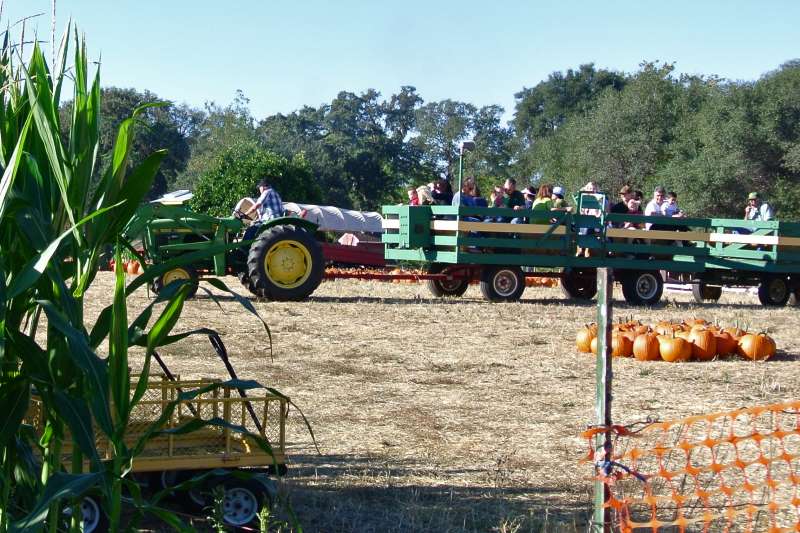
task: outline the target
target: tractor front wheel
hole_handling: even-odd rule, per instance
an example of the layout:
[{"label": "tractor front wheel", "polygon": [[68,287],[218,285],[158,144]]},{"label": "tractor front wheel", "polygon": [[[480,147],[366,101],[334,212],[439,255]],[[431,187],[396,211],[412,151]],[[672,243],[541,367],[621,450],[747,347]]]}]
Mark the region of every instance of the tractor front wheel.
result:
[{"label": "tractor front wheel", "polygon": [[304,299],[314,292],[321,282],[324,272],[324,260],[320,246],[311,233],[293,226],[274,226],[262,233],[252,245],[248,253],[247,272],[251,292],[258,296],[277,301],[295,301]]},{"label": "tractor front wheel", "polygon": [[196,295],[198,288],[198,273],[192,266],[181,266],[170,269],[155,279],[152,286],[153,292],[159,294],[163,288],[172,283],[177,281],[186,280],[191,284],[191,288],[187,296],[189,299]]}]

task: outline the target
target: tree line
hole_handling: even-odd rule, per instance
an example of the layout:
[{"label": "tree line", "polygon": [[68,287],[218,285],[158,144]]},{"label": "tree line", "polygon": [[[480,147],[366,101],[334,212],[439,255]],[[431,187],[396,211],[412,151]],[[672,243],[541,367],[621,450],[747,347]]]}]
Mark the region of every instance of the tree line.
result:
[{"label": "tree line", "polygon": [[[800,220],[800,60],[793,60],[753,81],[729,81],[713,75],[678,75],[670,63],[642,63],[637,71],[629,74],[596,68],[592,63],[552,74],[544,81],[516,93],[513,120],[503,123],[504,108],[494,105],[481,107],[449,99],[427,103],[412,85],[386,98],[372,88],[362,93],[342,91],[329,103],[257,119],[249,110],[249,100],[240,91],[227,107],[209,102],[203,109],[170,102],[145,110],[133,148],[133,162],[161,147],[169,150],[149,196],[156,197],[176,188],[189,188],[196,192],[195,207],[214,214],[228,214],[236,198],[253,193],[254,182],[266,171],[276,175],[276,184],[284,199],[359,209],[377,209],[382,203],[402,201],[405,186],[429,183],[439,176],[455,182],[461,141],[474,139],[476,148],[465,157],[464,172],[476,178],[483,188],[513,176],[520,184],[557,183],[573,193],[591,179],[612,193],[627,183],[647,192],[658,184],[678,193],[682,207],[693,216],[740,216],[747,192],[759,191],[777,208],[780,219]],[[101,117],[101,161],[109,161],[113,132],[138,104],[164,100],[153,93],[110,87],[103,89]]]}]

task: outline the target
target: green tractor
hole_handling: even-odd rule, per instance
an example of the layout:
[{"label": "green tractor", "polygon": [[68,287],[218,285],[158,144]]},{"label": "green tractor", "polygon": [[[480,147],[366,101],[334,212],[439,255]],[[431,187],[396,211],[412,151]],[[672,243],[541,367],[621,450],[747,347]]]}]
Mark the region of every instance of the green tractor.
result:
[{"label": "green tractor", "polygon": [[197,291],[197,282],[205,276],[236,275],[247,289],[254,295],[271,300],[286,301],[302,300],[314,292],[323,278],[325,263],[320,245],[315,236],[318,226],[313,222],[294,216],[286,216],[270,220],[260,225],[252,239],[244,240],[243,235],[250,221],[241,215],[230,217],[215,217],[194,212],[181,205],[154,202],[141,206],[124,231],[127,240],[140,241],[146,259],[153,264],[159,264],[189,253],[206,250],[215,252],[209,258],[191,261],[168,270],[155,280],[151,288],[157,293],[168,284],[177,280],[190,280]]}]

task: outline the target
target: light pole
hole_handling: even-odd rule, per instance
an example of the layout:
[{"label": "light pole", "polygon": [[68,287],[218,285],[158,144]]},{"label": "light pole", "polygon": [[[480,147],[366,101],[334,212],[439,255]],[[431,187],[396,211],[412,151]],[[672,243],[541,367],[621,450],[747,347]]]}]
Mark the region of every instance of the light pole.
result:
[{"label": "light pole", "polygon": [[475,142],[471,140],[467,140],[462,142],[460,146],[459,159],[458,181],[458,185],[457,192],[459,195],[459,207],[461,204],[461,193],[463,174],[463,162],[464,156],[466,152],[474,150],[475,146]]}]

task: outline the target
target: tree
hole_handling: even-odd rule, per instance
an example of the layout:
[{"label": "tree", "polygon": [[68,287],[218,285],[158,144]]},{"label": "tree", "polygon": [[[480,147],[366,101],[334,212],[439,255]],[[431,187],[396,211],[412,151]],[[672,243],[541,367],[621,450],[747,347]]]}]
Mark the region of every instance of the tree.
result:
[{"label": "tree", "polygon": [[[167,153],[147,198],[154,198],[163,195],[179,174],[185,169],[190,156],[190,137],[194,132],[198,119],[197,113],[186,105],[178,106],[168,101],[163,101],[165,105],[148,108],[138,115],[138,126],[133,142],[131,156],[131,165],[139,164],[149,154],[160,149],[166,149]],[[100,154],[101,168],[105,168],[110,162],[116,132],[123,121],[130,117],[134,109],[146,103],[163,102],[158,96],[148,91],[141,93],[133,89],[108,87],[101,90],[100,131]]]},{"label": "tree", "polygon": [[192,209],[215,216],[229,216],[236,203],[243,197],[253,197],[257,182],[264,177],[271,177],[273,185],[285,201],[296,199],[314,203],[320,196],[320,191],[304,158],[299,155],[290,160],[282,156],[266,150],[254,141],[239,141],[228,147],[218,154],[207,170],[198,179],[191,204]]},{"label": "tree", "polygon": [[206,103],[204,111],[196,111],[199,118],[193,126],[191,140],[191,156],[187,162],[185,170],[175,181],[176,187],[193,190],[201,177],[213,167],[218,156],[237,144],[245,142],[256,142],[257,138],[254,119],[248,107],[249,101],[242,91],[238,91],[232,103],[224,107],[212,102]]},{"label": "tree", "polygon": [[457,167],[459,146],[461,142],[469,138],[476,109],[474,105],[447,99],[442,101],[426,104],[417,110],[416,117],[418,135],[410,141],[421,151],[422,164],[450,180],[456,175]]}]

